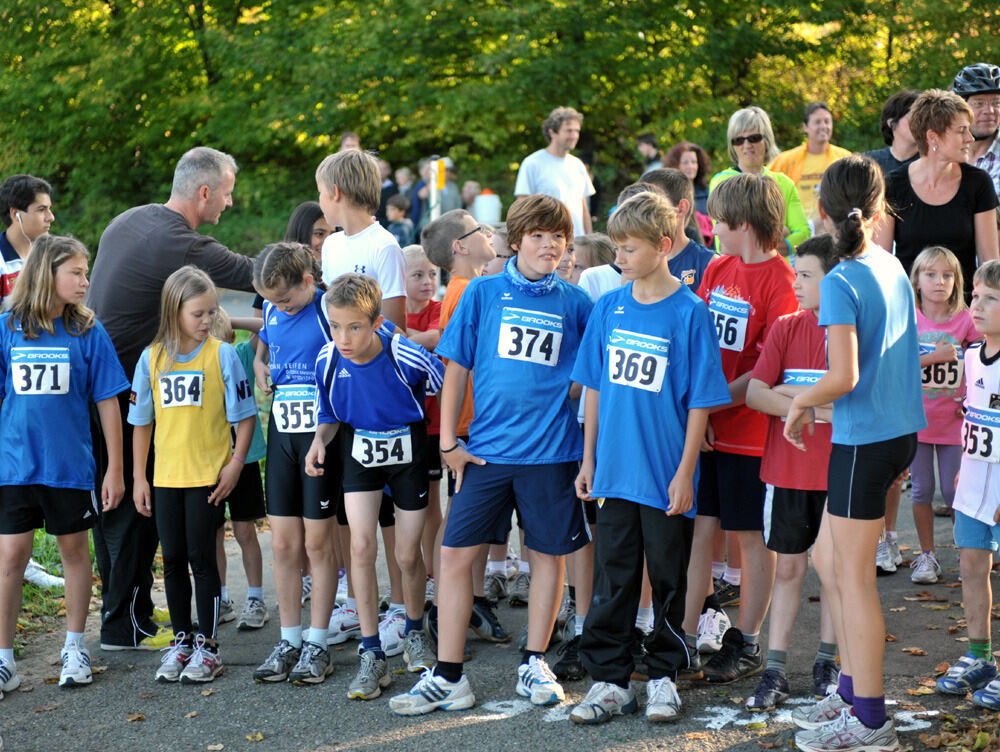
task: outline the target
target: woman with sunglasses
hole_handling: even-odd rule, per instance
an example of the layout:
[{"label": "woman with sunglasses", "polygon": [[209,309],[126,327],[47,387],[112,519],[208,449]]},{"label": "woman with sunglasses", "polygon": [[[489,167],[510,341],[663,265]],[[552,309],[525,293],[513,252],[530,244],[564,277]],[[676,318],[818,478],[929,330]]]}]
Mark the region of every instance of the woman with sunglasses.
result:
[{"label": "woman with sunglasses", "polygon": [[[709,194],[723,181],[742,172],[769,176],[777,182],[785,201],[786,212],[785,225],[786,256],[794,256],[794,248],[811,234],[795,183],[783,173],[770,171],[764,166],[778,154],[769,117],[760,107],[750,106],[734,113],[729,120],[727,132],[728,154],[734,166],[717,173],[709,183]],[[716,249],[720,246],[716,237]]]}]

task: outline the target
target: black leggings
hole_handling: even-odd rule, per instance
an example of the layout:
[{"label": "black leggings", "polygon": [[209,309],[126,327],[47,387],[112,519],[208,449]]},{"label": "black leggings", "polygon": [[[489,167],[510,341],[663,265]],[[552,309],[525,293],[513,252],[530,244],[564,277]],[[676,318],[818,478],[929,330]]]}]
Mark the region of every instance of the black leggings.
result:
[{"label": "black leggings", "polygon": [[167,488],[155,487],[154,515],[162,549],[166,598],[171,617],[171,627],[175,634],[192,632],[191,603],[192,589],[188,571],[189,565],[195,581],[195,599],[199,623],[199,632],[214,640],[216,636],[220,603],[220,580],[216,557],[216,535],[223,518],[224,506],[206,503],[212,488]]}]

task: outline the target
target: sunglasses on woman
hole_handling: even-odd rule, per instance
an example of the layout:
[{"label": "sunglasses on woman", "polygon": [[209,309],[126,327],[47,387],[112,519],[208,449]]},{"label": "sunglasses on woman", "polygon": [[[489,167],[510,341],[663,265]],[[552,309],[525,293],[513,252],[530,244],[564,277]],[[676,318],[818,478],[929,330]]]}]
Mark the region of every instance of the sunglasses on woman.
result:
[{"label": "sunglasses on woman", "polygon": [[764,138],[763,134],[753,134],[746,136],[739,136],[731,139],[731,144],[738,147],[743,145],[744,142],[748,142],[752,144],[760,143]]}]

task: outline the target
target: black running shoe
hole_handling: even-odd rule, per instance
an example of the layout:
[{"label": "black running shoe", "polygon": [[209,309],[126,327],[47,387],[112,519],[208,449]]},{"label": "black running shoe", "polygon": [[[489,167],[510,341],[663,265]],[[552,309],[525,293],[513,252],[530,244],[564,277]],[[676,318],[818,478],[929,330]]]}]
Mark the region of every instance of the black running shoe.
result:
[{"label": "black running shoe", "polygon": [[746,708],[751,711],[758,711],[771,710],[788,697],[790,692],[787,677],[779,671],[774,669],[766,669],[763,673],[757,688],[753,694],[746,701]]},{"label": "black running shoe", "polygon": [[512,634],[503,628],[489,600],[482,602],[474,602],[470,619],[469,626],[479,638],[498,643],[506,643],[512,639]]},{"label": "black running shoe", "polygon": [[558,648],[559,659],[551,668],[560,681],[574,681],[582,679],[587,675],[580,658],[579,647],[581,638],[578,634]]},{"label": "black running shoe", "polygon": [[719,603],[722,607],[738,605],[740,602],[740,585],[733,585],[721,578],[713,580],[714,594]]},{"label": "black running shoe", "polygon": [[736,681],[741,678],[755,674],[761,671],[763,667],[763,659],[759,645],[754,647],[754,653],[747,652],[742,634],[738,628],[731,628],[723,634],[722,646],[719,652],[711,656],[703,665],[704,681],[711,683],[728,683]]},{"label": "black running shoe", "polygon": [[835,691],[837,691],[839,682],[839,669],[834,661],[825,660],[815,661],[813,668],[814,696],[817,699],[821,699]]}]

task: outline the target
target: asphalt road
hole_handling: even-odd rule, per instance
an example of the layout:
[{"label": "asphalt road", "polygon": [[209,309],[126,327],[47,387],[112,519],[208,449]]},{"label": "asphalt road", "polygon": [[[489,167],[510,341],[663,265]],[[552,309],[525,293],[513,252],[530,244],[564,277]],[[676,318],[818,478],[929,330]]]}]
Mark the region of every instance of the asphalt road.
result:
[{"label": "asphalt road", "polygon": [[[366,702],[346,699],[346,689],[356,670],[355,641],[333,652],[334,674],[324,684],[311,687],[254,684],[250,675],[279,637],[270,565],[270,535],[264,532],[265,592],[272,619],[260,632],[240,633],[231,623],[220,628],[225,674],[205,687],[157,684],[153,679],[160,655],[148,653],[101,653],[97,644],[95,612],[90,616],[88,643],[99,671],[90,687],[64,691],[48,681],[58,676],[61,631],[36,639],[18,665],[25,685],[0,702],[0,732],[8,752],[50,752],[54,750],[99,750],[103,752],[201,750],[293,751],[368,750],[587,750],[756,751],[778,739],[789,750],[793,729],[786,717],[794,702],[803,702],[811,688],[811,668],[819,633],[819,603],[807,599],[818,594],[818,580],[810,573],[789,659],[793,699],[778,712],[753,714],[744,710],[742,700],[755,689],[757,676],[723,687],[697,687],[682,691],[683,717],[676,725],[649,725],[640,714],[596,727],[581,727],[567,721],[568,713],[589,687],[589,681],[566,683],[567,701],[555,708],[536,708],[514,694],[517,648],[486,643],[470,633],[471,660],[466,668],[479,702],[473,710],[414,718],[400,718],[388,711],[387,696],[408,689],[417,677],[402,672],[402,657],[392,658],[393,684],[381,698]],[[888,631],[899,639],[886,645],[886,690],[903,745],[922,750],[919,734],[937,727],[941,712],[950,712],[960,701],[935,695],[910,695],[941,661],[955,661],[965,650],[964,629],[948,634],[961,616],[961,589],[946,586],[957,580],[957,552],[951,545],[940,545],[944,582],[931,586],[913,586],[907,569],[879,580]],[[231,597],[240,603],[245,592],[236,542],[228,541]],[[527,618],[526,610],[500,605],[501,622],[516,635]],[[900,516],[902,544],[916,546],[906,494]],[[948,521],[938,518],[936,534],[940,543],[951,541]],[[941,601],[909,600],[925,590]],[[928,655],[911,655],[902,648],[918,648]]]}]

